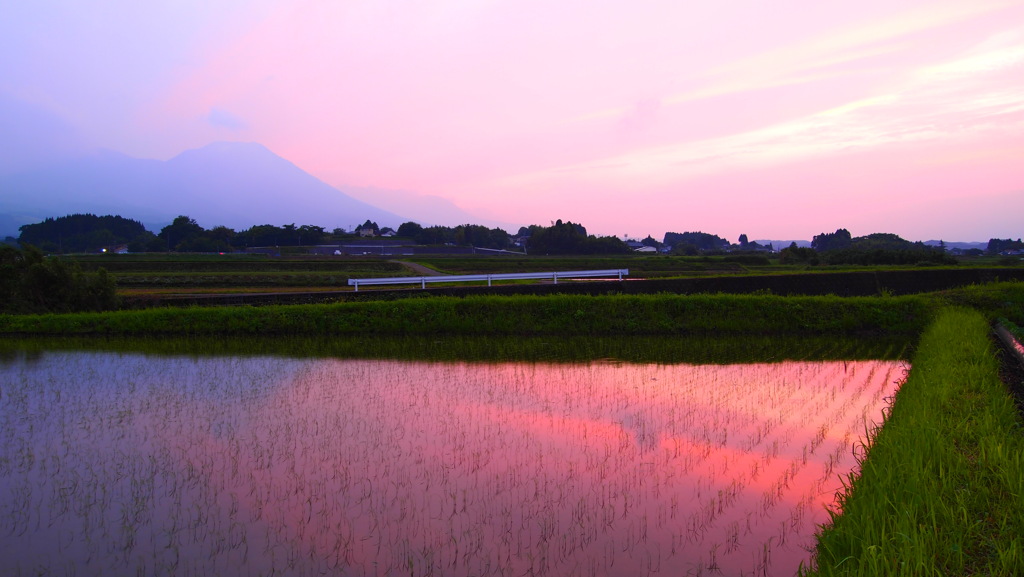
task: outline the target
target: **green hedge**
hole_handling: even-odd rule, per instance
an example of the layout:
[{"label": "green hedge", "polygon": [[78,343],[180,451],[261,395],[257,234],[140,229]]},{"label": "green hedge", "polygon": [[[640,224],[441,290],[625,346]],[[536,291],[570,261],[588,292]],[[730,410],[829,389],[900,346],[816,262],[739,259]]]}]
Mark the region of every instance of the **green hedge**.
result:
[{"label": "green hedge", "polygon": [[727,334],[918,334],[930,319],[936,305],[923,297],[789,297],[741,295],[600,295],[509,296],[480,296],[463,298],[441,297],[328,304],[255,307],[195,307],[179,309],[153,309],[95,314],[0,316],[0,334],[179,334],[183,335],[244,334],[405,335],[457,334],[470,335],[628,335]]}]

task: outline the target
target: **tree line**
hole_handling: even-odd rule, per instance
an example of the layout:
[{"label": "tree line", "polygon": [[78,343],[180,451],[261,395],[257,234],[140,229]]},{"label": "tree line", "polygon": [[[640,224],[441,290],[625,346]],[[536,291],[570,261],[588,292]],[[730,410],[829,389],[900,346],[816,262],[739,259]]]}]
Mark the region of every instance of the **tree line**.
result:
[{"label": "tree line", "polygon": [[[412,221],[404,223],[395,231],[368,220],[351,232],[338,228],[329,232],[321,226],[287,224],[280,226],[261,224],[239,231],[223,226],[206,229],[186,215],[179,216],[157,233],[149,232],[140,222],[119,216],[98,216],[90,214],[77,214],[49,219],[20,227],[19,243],[37,247],[47,253],[61,254],[91,252],[122,245],[130,252],[229,252],[254,247],[275,247],[302,246],[351,241],[367,230],[374,236],[392,232],[398,237],[423,245],[451,245],[495,249],[512,249],[516,242],[504,229],[471,224],[455,226],[423,226]],[[582,225],[557,220],[548,227],[533,225],[519,229],[518,239],[529,239],[528,251],[543,254],[589,254],[629,252],[629,247],[618,238],[589,235]]]},{"label": "tree line", "polygon": [[784,264],[806,264],[813,265],[822,264],[893,265],[916,264],[956,264],[956,260],[946,252],[944,247],[929,246],[919,241],[912,242],[890,233],[876,233],[854,238],[847,229],[841,228],[832,233],[822,233],[813,237],[810,247],[799,247],[794,243],[780,251],[780,262]]},{"label": "tree line", "polygon": [[[558,220],[548,226],[534,225],[520,228],[514,237],[503,229],[471,224],[455,226],[424,226],[412,221],[404,223],[395,231],[368,220],[351,232],[336,228],[330,231],[321,226],[288,224],[282,225],[260,224],[238,231],[220,225],[207,230],[187,215],[179,216],[157,233],[149,232],[139,221],[112,215],[75,214],[22,226],[18,242],[54,254],[96,252],[105,247],[126,246],[129,252],[231,252],[253,247],[276,247],[303,246],[350,241],[367,229],[374,235],[390,233],[420,245],[450,245],[497,249],[524,248],[529,254],[626,254],[634,248],[616,237],[590,235],[582,224]],[[791,246],[780,251],[783,262],[811,264],[884,264],[947,263],[952,261],[943,248],[905,240],[894,234],[876,233],[854,238],[847,229],[841,228],[833,232],[814,235],[810,248]],[[735,244],[717,235],[698,231],[666,232],[661,243],[648,235],[638,244],[676,255],[720,254],[739,251],[773,251],[774,247],[750,242],[743,233]],[[986,252],[992,254],[1024,249],[1021,239],[990,239]]]}]

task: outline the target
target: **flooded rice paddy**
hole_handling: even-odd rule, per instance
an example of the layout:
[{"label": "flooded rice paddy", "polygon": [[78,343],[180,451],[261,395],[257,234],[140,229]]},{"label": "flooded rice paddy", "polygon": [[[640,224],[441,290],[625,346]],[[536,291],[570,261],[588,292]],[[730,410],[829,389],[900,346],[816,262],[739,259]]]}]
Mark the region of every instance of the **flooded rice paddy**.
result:
[{"label": "flooded rice paddy", "polygon": [[611,362],[445,362],[256,357],[201,357],[70,351],[6,357],[0,369],[0,575],[475,575],[793,575],[810,560],[816,526],[825,521],[867,428],[878,421],[905,372],[905,362],[869,360],[708,365]]}]

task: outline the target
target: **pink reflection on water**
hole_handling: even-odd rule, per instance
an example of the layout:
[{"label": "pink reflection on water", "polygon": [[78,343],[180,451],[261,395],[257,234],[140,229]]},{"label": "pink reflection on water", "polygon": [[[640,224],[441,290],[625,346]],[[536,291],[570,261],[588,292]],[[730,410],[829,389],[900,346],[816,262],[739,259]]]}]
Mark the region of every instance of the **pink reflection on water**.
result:
[{"label": "pink reflection on water", "polygon": [[[224,574],[254,573],[396,575],[534,575],[750,574],[791,575],[809,559],[816,525],[826,521],[842,476],[855,464],[850,452],[870,422],[877,422],[905,367],[899,363],[874,361],[729,365],[535,364],[430,363],[340,360],[104,358],[102,363],[66,355],[55,364],[18,375],[28,393],[21,408],[37,413],[32,428],[18,419],[3,442],[48,447],[43,462],[62,465],[59,472],[31,465],[6,471],[1,480],[17,489],[35,483],[39,488],[29,498],[47,504],[21,516],[16,498],[5,504],[4,528],[17,535],[0,546],[6,567],[63,566],[82,562],[114,574],[171,567]],[[107,499],[105,509],[63,510],[54,498],[71,480],[67,467],[89,469],[82,498]],[[58,555],[46,543],[55,536],[64,540]],[[111,386],[97,391],[90,378],[104,378]]]}]

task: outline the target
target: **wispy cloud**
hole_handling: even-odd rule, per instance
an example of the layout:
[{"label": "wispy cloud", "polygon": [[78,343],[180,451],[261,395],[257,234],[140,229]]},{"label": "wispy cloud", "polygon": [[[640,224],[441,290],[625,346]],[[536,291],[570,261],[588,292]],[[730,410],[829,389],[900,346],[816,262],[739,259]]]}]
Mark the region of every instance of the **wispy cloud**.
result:
[{"label": "wispy cloud", "polygon": [[[1023,34],[1002,34],[1002,41],[991,45],[984,43],[960,57],[919,69],[906,76],[901,84],[888,92],[852,101],[778,124],[721,137],[646,148],[513,178],[510,182],[532,182],[574,174],[589,180],[615,179],[635,183],[664,183],[678,178],[746,167],[783,163],[893,144],[963,138],[987,131],[1013,132],[1024,129],[1024,93],[1012,82],[1006,82],[1006,75],[1024,79],[1024,38]],[[763,87],[766,83],[749,83],[747,89],[757,85]]]},{"label": "wispy cloud", "polygon": [[[660,103],[669,106],[733,94],[756,92],[774,88],[809,84],[828,79],[861,74],[865,69],[891,67],[892,63],[885,58],[914,50],[913,37],[968,19],[987,14],[1018,4],[1012,0],[993,0],[967,3],[951,0],[911,8],[897,13],[884,20],[873,20],[867,23],[827,30],[819,34],[691,74],[695,88],[662,96]],[[604,109],[570,117],[569,123],[618,118],[631,114],[631,105]]]}]

